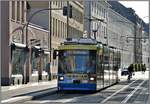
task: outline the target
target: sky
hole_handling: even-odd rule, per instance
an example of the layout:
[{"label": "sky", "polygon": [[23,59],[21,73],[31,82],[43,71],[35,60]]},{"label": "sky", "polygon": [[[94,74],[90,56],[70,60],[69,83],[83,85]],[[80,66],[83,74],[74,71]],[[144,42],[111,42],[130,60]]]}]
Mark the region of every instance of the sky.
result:
[{"label": "sky", "polygon": [[149,2],[147,1],[118,1],[126,7],[129,7],[134,9],[137,15],[141,18],[147,23],[150,21],[148,21],[149,11]]}]

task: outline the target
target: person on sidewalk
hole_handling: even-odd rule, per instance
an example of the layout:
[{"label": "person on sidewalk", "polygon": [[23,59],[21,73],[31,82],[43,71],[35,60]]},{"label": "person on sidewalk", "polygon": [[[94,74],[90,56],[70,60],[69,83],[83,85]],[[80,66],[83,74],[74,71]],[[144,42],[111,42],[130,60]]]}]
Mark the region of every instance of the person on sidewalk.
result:
[{"label": "person on sidewalk", "polygon": [[51,64],[49,63],[47,63],[46,67],[46,71],[48,74],[48,80],[51,80],[51,69],[50,71]]}]

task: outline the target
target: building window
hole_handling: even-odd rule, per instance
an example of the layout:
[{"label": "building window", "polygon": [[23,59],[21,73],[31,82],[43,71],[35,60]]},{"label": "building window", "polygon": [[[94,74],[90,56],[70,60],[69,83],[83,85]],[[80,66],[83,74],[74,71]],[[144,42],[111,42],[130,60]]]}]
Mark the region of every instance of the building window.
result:
[{"label": "building window", "polygon": [[55,2],[55,3],[57,7],[58,1]]},{"label": "building window", "polygon": [[51,20],[51,32],[52,30],[51,34],[53,34],[53,26],[54,28],[53,23],[53,17]]},{"label": "building window", "polygon": [[100,15],[102,18],[102,7],[100,5]]},{"label": "building window", "polygon": [[12,17],[11,17],[14,21],[15,19],[15,1],[12,1]]},{"label": "building window", "polygon": [[57,35],[57,29],[58,29],[57,24],[57,18],[56,21],[56,25],[55,25],[56,27],[55,32],[56,34],[55,34],[57,38],[58,33]]},{"label": "building window", "polygon": [[97,16],[98,14],[98,10],[99,12],[98,6],[98,4],[96,8],[97,12]]},{"label": "building window", "polygon": [[17,1],[17,21],[20,21],[20,1]]},{"label": "building window", "polygon": [[106,16],[106,10],[104,8],[104,19]]},{"label": "building window", "polygon": [[96,6],[97,6],[95,2],[95,12],[94,12],[96,15]]},{"label": "building window", "polygon": [[63,38],[65,38],[64,33],[64,22],[62,22],[62,34]]},{"label": "building window", "polygon": [[63,22],[61,22],[61,32],[62,38],[64,38],[63,29]]},{"label": "building window", "polygon": [[12,51],[12,73],[13,75],[18,74],[23,74],[24,69],[23,65],[24,66],[26,54],[23,49],[16,48],[16,49]]},{"label": "building window", "polygon": [[103,7],[102,9],[101,15],[103,18]]},{"label": "building window", "polygon": [[66,39],[68,34],[67,33],[67,24],[65,22],[65,35]]},{"label": "building window", "polygon": [[60,36],[60,23],[59,19],[57,23],[58,23],[57,27],[58,26],[57,32],[59,33],[57,34],[59,38]]},{"label": "building window", "polygon": [[59,19],[57,23],[58,23],[57,27],[58,25],[57,33],[58,31],[58,37],[60,37],[60,22]]},{"label": "building window", "polygon": [[20,2],[22,3],[22,12],[21,10],[22,15],[21,20],[22,18],[22,22],[24,22],[24,1]]},{"label": "building window", "polygon": [[103,27],[102,25],[101,30],[102,36],[103,34]]},{"label": "building window", "polygon": [[62,25],[62,21],[59,23],[61,23],[60,28],[61,31],[60,32],[61,37],[63,38],[62,28],[63,26]]},{"label": "building window", "polygon": [[[44,54],[43,57],[43,71],[48,72],[49,72],[50,68],[49,60],[47,59],[49,59],[48,54]],[[52,61],[53,63],[53,60]]]},{"label": "building window", "polygon": [[106,37],[105,34],[105,27],[103,27],[103,31],[104,37]]},{"label": "building window", "polygon": [[51,1],[53,2],[53,5],[55,5],[55,1]]},{"label": "building window", "polygon": [[66,39],[66,24],[64,22],[64,36]]},{"label": "building window", "polygon": [[54,31],[52,33],[54,37],[55,33],[55,18],[53,18],[52,24],[53,22],[52,29],[53,27],[52,31]]}]

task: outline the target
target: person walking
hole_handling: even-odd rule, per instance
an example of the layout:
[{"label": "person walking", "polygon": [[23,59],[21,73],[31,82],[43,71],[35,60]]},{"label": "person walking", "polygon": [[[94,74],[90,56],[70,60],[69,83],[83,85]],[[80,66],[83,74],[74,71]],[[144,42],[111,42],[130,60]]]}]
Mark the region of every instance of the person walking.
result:
[{"label": "person walking", "polygon": [[128,80],[129,82],[132,77],[133,69],[133,64],[130,64],[129,68],[128,66]]}]

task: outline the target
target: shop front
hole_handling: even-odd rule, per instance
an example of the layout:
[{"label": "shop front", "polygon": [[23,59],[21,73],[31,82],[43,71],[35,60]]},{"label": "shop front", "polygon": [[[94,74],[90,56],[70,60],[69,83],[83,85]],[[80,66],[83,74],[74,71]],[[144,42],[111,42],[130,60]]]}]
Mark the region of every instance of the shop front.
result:
[{"label": "shop front", "polygon": [[45,52],[43,49],[38,46],[34,46],[32,49],[32,55],[30,56],[32,56],[31,60],[32,60],[31,64],[32,62],[31,67],[32,65],[31,70],[31,80],[29,81],[33,82],[46,81],[48,81],[50,73],[50,69],[49,58],[49,52]]},{"label": "shop front", "polygon": [[27,59],[28,48],[27,47],[25,44],[16,43],[12,43],[11,46],[11,68],[12,66],[11,70],[12,68],[11,79],[11,84],[13,85],[20,84],[24,84],[25,82],[26,72],[25,63]]}]

